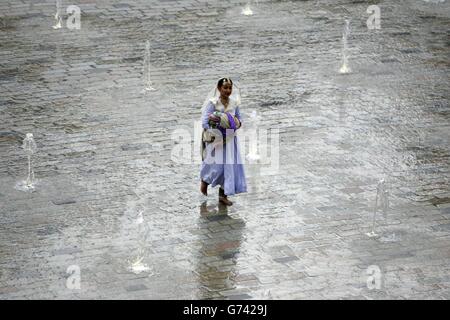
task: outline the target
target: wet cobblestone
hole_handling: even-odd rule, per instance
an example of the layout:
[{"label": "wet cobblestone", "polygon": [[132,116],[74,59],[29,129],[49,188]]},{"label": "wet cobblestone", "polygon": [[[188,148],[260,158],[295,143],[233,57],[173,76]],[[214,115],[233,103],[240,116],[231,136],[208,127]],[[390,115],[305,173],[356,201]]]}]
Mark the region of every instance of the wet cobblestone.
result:
[{"label": "wet cobblestone", "polygon": [[[63,9],[73,3],[81,8],[81,30],[54,29],[55,1],[28,2],[3,0],[0,5],[0,299],[434,299],[450,299],[450,164],[449,49],[450,2],[436,4],[423,1],[370,1],[381,8],[381,30],[367,30],[367,3],[360,1],[259,1],[252,3],[253,16],[240,15],[246,1],[108,1],[104,0],[62,1]],[[206,203],[199,195],[199,163],[179,164],[171,160],[173,130],[182,127],[193,133],[193,123],[199,119],[202,102],[216,80],[226,74],[239,83],[243,97],[242,112],[245,124],[254,109],[261,115],[260,128],[280,128],[280,169],[264,176],[255,165],[246,165],[250,192],[232,197],[233,207],[218,206],[215,188]],[[39,147],[35,158],[36,192],[26,193],[14,189],[17,182],[26,177],[27,161],[20,144],[27,132],[32,132]],[[377,216],[378,238],[369,238],[377,181],[386,177],[390,194],[390,207],[386,215]],[[350,18],[349,63],[353,73],[339,74],[343,19]],[[150,40],[153,85],[157,90],[143,94],[142,66],[146,40]],[[129,271],[127,262],[141,251],[149,270],[137,274]],[[377,266],[381,272],[381,288],[371,289],[367,286],[369,266]],[[68,266],[80,267],[80,289],[67,287]],[[136,224],[137,213],[142,210],[144,223]]]}]

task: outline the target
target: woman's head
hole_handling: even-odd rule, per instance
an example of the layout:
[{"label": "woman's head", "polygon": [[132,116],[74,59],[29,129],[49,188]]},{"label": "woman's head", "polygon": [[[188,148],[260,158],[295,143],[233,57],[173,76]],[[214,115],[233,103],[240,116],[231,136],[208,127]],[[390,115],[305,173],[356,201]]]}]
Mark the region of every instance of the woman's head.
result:
[{"label": "woman's head", "polygon": [[217,88],[222,96],[227,97],[228,97],[231,95],[232,91],[232,87],[233,83],[231,79],[227,78],[222,78],[218,81]]}]

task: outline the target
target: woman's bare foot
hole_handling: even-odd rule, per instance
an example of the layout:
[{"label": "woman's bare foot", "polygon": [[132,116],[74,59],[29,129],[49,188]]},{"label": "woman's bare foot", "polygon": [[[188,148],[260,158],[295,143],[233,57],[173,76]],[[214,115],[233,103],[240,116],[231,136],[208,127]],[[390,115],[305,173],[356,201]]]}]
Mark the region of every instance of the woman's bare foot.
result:
[{"label": "woman's bare foot", "polygon": [[219,202],[220,202],[226,205],[230,205],[230,207],[233,203],[229,200],[228,201],[227,195],[225,195],[224,191],[225,190],[220,187],[219,190]]},{"label": "woman's bare foot", "polygon": [[202,180],[201,182],[201,186],[200,190],[203,195],[207,196],[207,190],[208,184]]},{"label": "woman's bare foot", "polygon": [[219,197],[219,201],[224,204],[227,205],[231,206],[234,203],[232,202],[225,196],[226,197]]}]

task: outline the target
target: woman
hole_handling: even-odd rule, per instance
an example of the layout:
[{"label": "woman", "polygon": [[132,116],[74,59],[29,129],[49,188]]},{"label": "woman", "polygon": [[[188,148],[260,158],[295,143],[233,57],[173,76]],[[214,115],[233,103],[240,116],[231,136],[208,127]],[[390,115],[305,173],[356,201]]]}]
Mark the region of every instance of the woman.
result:
[{"label": "woman", "polygon": [[241,119],[239,107],[240,100],[239,97],[232,97],[233,87],[233,82],[228,78],[223,78],[218,81],[217,86],[212,97],[205,102],[202,112],[202,124],[203,130],[202,141],[202,162],[200,174],[201,178],[201,185],[200,189],[203,194],[207,196],[207,189],[208,185],[214,186],[219,185],[219,201],[226,205],[233,205],[227,196],[245,192],[247,192],[247,188],[243,164],[241,160],[238,141],[235,131],[241,127]]}]

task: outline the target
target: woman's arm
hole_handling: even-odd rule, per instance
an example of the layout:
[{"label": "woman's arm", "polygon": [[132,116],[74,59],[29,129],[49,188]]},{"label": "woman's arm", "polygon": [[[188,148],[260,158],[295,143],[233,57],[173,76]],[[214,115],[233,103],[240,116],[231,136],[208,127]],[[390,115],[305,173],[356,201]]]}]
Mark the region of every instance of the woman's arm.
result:
[{"label": "woman's arm", "polygon": [[202,127],[206,129],[210,129],[211,128],[209,124],[209,116],[214,112],[215,108],[212,102],[209,102],[203,114],[202,115]]},{"label": "woman's arm", "polygon": [[241,127],[242,125],[242,121],[240,111],[240,109],[238,105],[235,110],[235,117],[239,120],[239,124],[240,124],[238,128],[237,129]]}]

